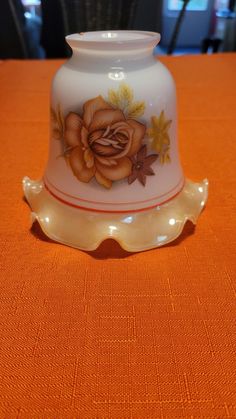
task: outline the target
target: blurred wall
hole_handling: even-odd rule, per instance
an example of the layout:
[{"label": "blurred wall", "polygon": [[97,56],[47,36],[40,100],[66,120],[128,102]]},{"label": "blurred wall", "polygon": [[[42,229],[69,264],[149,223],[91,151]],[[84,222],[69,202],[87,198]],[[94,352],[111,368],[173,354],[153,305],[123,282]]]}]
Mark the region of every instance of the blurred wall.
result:
[{"label": "blurred wall", "polygon": [[[180,31],[178,38],[177,45],[179,47],[196,47],[200,46],[203,39],[209,35],[209,31],[211,26],[212,19],[212,15],[214,7],[215,0],[209,0],[208,5],[208,9],[205,11],[186,11],[186,13]],[[162,43],[164,46],[168,46],[178,17],[178,11],[170,11],[167,6],[168,0],[164,0],[163,9],[162,39]]]},{"label": "blurred wall", "polygon": [[134,29],[139,30],[137,29],[141,30],[154,31],[161,32],[162,18],[162,5],[163,1],[161,0],[139,0],[136,12],[136,14],[134,22]]}]

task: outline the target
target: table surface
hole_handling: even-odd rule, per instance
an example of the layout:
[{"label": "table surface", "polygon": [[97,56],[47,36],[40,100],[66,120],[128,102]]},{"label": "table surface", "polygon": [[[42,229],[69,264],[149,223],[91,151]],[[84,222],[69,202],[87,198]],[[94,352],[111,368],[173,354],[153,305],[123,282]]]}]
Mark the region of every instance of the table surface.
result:
[{"label": "table surface", "polygon": [[104,242],[96,252],[84,252],[67,247],[47,239],[36,224],[30,230],[30,211],[23,198],[21,183],[24,174],[38,180],[44,171],[48,150],[49,96],[51,78],[62,61],[0,61],[1,179],[1,231],[0,330],[0,418],[81,418],[156,419],[236,418],[235,336],[236,210],[235,194],[236,188],[236,54],[207,55],[160,58],[173,73],[177,84],[179,112],[179,135],[181,158],[185,174],[192,180],[210,179],[210,191],[208,203],[195,229],[188,222],[182,237],[166,247],[136,254],[125,253],[114,241]]}]

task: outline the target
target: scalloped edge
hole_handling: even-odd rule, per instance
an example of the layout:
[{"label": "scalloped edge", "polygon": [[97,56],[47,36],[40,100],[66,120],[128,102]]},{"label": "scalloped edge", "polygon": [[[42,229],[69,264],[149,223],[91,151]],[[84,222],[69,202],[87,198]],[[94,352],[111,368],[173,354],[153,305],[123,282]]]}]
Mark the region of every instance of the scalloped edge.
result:
[{"label": "scalloped edge", "polygon": [[38,221],[42,230],[50,239],[72,247],[87,251],[91,251],[96,250],[103,241],[111,238],[117,241],[123,249],[129,252],[137,252],[146,250],[165,245],[180,236],[185,224],[189,220],[195,225],[199,216],[206,203],[208,195],[208,180],[206,179],[199,183],[186,180],[183,188],[179,194],[166,203],[153,209],[140,212],[131,212],[126,214],[102,213],[98,213],[79,209],[68,206],[62,203],[52,196],[46,189],[42,180],[34,181],[28,177],[24,177],[23,182],[24,195],[32,210],[31,216],[32,222]]}]

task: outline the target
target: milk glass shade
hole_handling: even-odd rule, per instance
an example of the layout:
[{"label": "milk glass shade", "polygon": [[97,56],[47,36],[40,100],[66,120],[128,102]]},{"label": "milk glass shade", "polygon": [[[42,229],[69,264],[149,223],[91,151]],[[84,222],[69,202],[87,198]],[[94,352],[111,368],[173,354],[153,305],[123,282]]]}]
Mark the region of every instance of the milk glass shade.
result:
[{"label": "milk glass shade", "polygon": [[34,219],[38,221],[46,235],[55,240],[85,250],[95,250],[104,239],[113,238],[127,251],[139,251],[163,245],[176,238],[181,232],[186,221],[190,220],[195,224],[207,198],[207,181],[195,183],[185,179],[179,160],[177,138],[176,96],[174,81],[168,70],[153,55],[153,49],[160,39],[160,35],[156,33],[137,31],[103,31],[70,35],[66,38],[73,51],[72,57],[58,70],[52,83],[49,157],[43,178],[39,181],[33,181],[26,177],[23,181],[25,195],[32,209]]}]

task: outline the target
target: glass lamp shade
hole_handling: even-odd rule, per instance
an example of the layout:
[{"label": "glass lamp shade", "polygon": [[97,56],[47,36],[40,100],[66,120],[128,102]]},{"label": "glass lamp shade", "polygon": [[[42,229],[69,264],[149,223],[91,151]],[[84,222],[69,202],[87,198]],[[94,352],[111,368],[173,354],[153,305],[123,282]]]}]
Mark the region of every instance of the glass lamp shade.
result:
[{"label": "glass lamp shade", "polygon": [[66,38],[73,51],[72,58],[59,69],[53,80],[51,99],[51,128],[49,156],[44,176],[41,181],[33,181],[26,177],[23,181],[24,193],[32,209],[33,219],[38,221],[44,232],[51,238],[62,243],[85,250],[95,250],[104,239],[112,238],[119,242],[122,247],[129,251],[139,251],[163,245],[175,239],[181,233],[186,221],[190,220],[195,223],[206,201],[208,182],[195,183],[185,179],[179,159],[177,137],[176,95],[174,81],[167,68],[153,56],[153,49],[160,39],[160,34],[140,31],[103,31],[70,35]]}]

